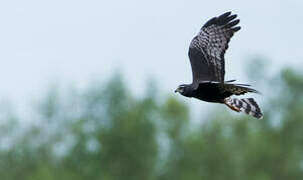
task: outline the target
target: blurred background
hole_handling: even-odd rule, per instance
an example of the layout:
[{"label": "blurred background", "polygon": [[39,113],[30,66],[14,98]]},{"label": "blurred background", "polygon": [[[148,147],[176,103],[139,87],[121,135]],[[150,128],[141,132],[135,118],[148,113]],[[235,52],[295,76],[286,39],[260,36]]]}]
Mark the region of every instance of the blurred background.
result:
[{"label": "blurred background", "polygon": [[[295,0],[242,1],[238,0],[221,2],[214,1],[192,0],[145,1],[133,0],[124,1],[70,0],[60,1],[15,0],[11,1],[0,1],[0,57],[1,61],[0,76],[0,180],[22,179],[27,180],[77,179],[128,180],[211,179],[256,180],[303,179],[303,90],[302,61],[303,1]],[[231,111],[222,105],[208,103],[182,97],[172,92],[179,84],[191,82],[191,69],[187,54],[190,41],[204,23],[211,17],[219,15],[227,11],[232,11],[240,16],[242,29],[232,39],[226,55],[226,79],[237,79],[239,83],[247,83],[261,91],[262,95],[252,95],[259,103],[264,113],[264,118],[260,120]]]}]

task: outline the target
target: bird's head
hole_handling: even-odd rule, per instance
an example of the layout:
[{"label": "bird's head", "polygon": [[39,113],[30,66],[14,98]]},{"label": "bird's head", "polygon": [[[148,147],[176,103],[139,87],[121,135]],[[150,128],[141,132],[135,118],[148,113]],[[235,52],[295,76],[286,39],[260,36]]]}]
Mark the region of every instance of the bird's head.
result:
[{"label": "bird's head", "polygon": [[181,84],[183,85],[179,85],[177,89],[176,88],[175,93],[178,92],[182,95],[188,97],[190,97],[191,91],[191,87],[190,89],[189,85]]}]

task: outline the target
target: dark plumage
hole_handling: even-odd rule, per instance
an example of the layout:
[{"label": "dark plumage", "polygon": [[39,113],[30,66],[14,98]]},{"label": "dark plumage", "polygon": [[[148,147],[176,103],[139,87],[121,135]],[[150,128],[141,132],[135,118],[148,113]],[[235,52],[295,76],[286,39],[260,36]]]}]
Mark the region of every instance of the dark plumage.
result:
[{"label": "dark plumage", "polygon": [[240,26],[237,26],[240,21],[235,14],[231,16],[231,12],[227,12],[217,17],[212,18],[203,25],[197,36],[195,36],[191,42],[188,53],[191,65],[193,80],[192,84],[183,84],[178,87],[175,92],[178,92],[184,96],[189,97],[193,97],[204,101],[216,103],[223,103],[233,110],[239,112],[241,111],[251,115],[257,118],[262,118],[262,113],[256,102],[252,98],[242,99],[231,98],[232,95],[242,95],[249,92],[258,93],[256,90],[248,87],[250,85],[242,84],[232,84],[236,80],[224,81],[225,69],[224,54],[228,47],[229,42],[234,33],[240,30]]}]

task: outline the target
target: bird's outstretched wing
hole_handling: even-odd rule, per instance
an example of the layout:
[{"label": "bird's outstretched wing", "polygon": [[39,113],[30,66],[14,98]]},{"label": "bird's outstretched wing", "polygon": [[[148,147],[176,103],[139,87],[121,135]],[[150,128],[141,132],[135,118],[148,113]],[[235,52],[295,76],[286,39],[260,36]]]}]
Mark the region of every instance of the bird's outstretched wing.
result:
[{"label": "bird's outstretched wing", "polygon": [[240,26],[236,26],[240,20],[236,19],[237,15],[231,15],[231,12],[227,12],[217,17],[212,18],[204,24],[197,36],[195,36],[191,42],[189,49],[189,56],[191,64],[193,76],[193,83],[198,83],[201,81],[211,81],[224,82],[224,77],[225,71],[224,56],[225,52],[228,47],[228,44],[231,38],[236,31],[240,30]]}]

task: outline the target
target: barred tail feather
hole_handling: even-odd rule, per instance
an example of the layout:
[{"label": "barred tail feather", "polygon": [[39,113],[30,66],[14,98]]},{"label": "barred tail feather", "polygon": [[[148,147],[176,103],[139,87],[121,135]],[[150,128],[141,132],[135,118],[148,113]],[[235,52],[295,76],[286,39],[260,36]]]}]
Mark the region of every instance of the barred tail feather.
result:
[{"label": "barred tail feather", "polygon": [[254,117],[260,119],[263,117],[261,110],[258,105],[253,98],[242,98],[244,99],[230,98],[231,97],[224,99],[224,103],[230,108],[235,111],[240,112],[240,111],[253,116]]}]

